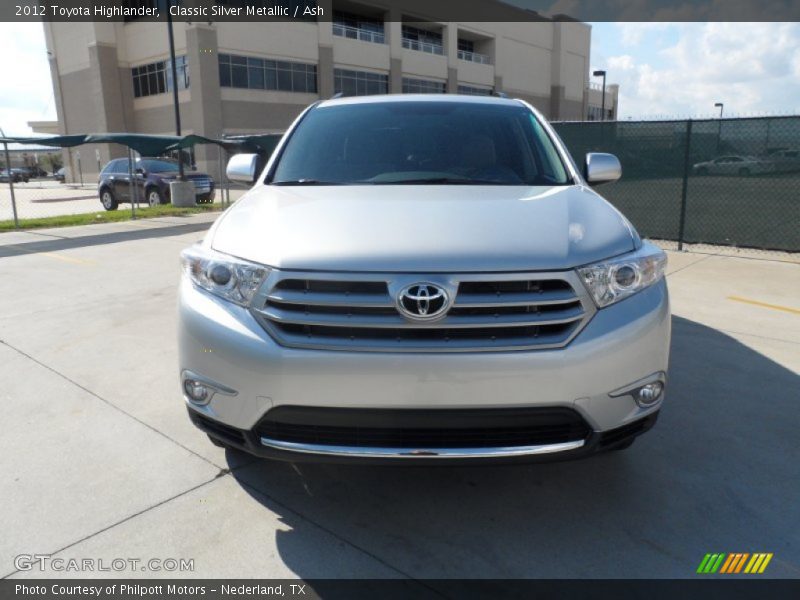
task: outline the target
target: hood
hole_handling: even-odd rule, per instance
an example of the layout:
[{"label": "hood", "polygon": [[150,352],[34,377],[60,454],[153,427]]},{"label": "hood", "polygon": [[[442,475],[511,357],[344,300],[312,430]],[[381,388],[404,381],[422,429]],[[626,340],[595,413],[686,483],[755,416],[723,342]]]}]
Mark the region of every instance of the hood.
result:
[{"label": "hood", "polygon": [[207,238],[215,250],[280,269],[313,270],[414,272],[486,272],[566,269],[635,250],[634,230],[614,207],[584,186],[537,187],[414,185],[315,186],[311,187],[259,185],[251,190],[220,218]]}]

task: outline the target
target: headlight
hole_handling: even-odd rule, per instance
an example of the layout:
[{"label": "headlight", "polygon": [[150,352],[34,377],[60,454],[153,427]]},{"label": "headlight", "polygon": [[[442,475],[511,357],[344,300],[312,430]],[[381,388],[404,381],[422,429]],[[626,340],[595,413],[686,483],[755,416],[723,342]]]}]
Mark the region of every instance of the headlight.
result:
[{"label": "headlight", "polygon": [[222,298],[243,306],[247,306],[266,277],[269,273],[269,269],[259,265],[251,263],[199,246],[194,246],[185,250],[181,254],[181,262],[184,271],[194,284]]},{"label": "headlight", "polygon": [[577,269],[579,275],[598,307],[605,307],[630,296],[656,283],[663,278],[667,263],[667,256],[661,249],[649,243],[645,243],[640,250],[633,253]]}]

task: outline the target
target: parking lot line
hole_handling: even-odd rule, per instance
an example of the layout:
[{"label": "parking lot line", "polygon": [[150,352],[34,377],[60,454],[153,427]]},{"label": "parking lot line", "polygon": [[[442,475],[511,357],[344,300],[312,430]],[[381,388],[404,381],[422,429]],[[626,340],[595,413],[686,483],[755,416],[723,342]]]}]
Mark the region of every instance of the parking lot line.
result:
[{"label": "parking lot line", "polygon": [[800,314],[800,309],[793,308],[784,306],[771,304],[749,299],[736,296],[729,296],[728,299],[734,301],[753,305],[763,307],[786,312],[794,314]]}]

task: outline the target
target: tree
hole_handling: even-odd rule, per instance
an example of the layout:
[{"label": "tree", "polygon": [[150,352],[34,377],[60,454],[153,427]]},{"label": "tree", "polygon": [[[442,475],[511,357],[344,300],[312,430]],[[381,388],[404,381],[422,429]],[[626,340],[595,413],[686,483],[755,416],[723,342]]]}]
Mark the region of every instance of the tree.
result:
[{"label": "tree", "polygon": [[52,173],[54,173],[63,166],[63,159],[60,153],[48,153],[40,161],[46,170]]}]

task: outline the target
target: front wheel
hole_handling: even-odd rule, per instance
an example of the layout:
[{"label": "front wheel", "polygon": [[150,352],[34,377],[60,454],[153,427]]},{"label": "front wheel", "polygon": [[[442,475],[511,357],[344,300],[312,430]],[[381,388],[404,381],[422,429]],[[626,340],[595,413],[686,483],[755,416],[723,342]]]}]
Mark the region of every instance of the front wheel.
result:
[{"label": "front wheel", "polygon": [[105,188],[101,191],[100,196],[101,202],[106,211],[118,210],[118,203],[111,190],[107,188]]},{"label": "front wheel", "polygon": [[146,195],[149,207],[154,207],[164,203],[163,197],[160,191],[156,188],[148,188]]},{"label": "front wheel", "polygon": [[740,168],[738,174],[743,177],[747,177],[750,176],[751,173],[749,169],[747,168]]}]

